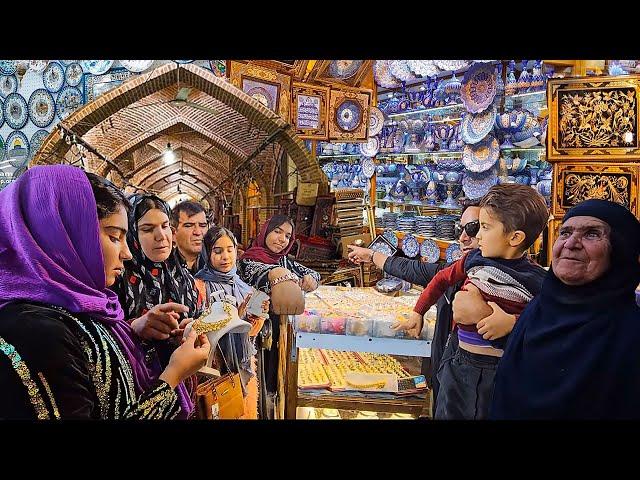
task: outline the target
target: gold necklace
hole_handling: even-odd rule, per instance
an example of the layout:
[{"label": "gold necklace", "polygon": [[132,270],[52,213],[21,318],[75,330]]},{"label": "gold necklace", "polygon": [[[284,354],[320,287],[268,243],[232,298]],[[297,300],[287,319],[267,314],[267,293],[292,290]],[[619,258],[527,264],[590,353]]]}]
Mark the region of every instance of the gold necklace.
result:
[{"label": "gold necklace", "polygon": [[223,309],[227,315],[226,317],[218,321],[210,323],[203,320],[205,318],[210,314],[211,308],[207,309],[198,319],[193,322],[193,328],[197,333],[199,335],[217,331],[226,326],[231,320],[231,308],[230,304],[226,302],[222,302],[223,304]]}]

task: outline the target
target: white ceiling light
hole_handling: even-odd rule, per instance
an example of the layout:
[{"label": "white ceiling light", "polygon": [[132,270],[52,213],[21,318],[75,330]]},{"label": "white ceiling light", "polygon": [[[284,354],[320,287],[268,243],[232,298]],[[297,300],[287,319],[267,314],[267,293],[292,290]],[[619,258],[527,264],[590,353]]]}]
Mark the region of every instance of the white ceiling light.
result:
[{"label": "white ceiling light", "polygon": [[175,162],[176,161],[176,157],[170,143],[167,144],[167,148],[163,153],[163,160],[165,164],[165,165],[169,165]]}]

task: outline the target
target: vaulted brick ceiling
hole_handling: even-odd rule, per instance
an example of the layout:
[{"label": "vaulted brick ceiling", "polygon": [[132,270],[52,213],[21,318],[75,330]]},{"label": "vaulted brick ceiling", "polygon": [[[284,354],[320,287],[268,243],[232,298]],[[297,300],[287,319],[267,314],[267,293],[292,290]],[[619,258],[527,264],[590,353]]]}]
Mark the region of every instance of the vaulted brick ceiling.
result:
[{"label": "vaulted brick ceiling", "polygon": [[[253,153],[267,138],[287,125],[283,119],[226,81],[195,65],[178,65],[170,62],[150,72],[131,79],[78,110],[60,124],[79,136],[103,155],[115,163],[128,181],[143,188],[156,191],[165,198],[173,197],[179,190],[195,198],[204,198]],[[288,128],[278,135],[274,144],[266,148],[245,166],[262,189],[269,190],[277,159],[284,148],[297,166],[303,181],[324,181],[325,177],[317,164],[309,155],[300,139]],[[71,162],[76,154],[63,139],[61,132],[57,128],[45,141],[31,164]],[[215,110],[214,114],[185,105],[179,106],[170,103],[182,87],[191,88],[187,101]],[[94,154],[88,156],[92,171],[105,175],[113,168]],[[176,154],[176,161],[168,166],[162,154],[169,143]],[[225,184],[225,190],[230,191],[232,183]]]}]

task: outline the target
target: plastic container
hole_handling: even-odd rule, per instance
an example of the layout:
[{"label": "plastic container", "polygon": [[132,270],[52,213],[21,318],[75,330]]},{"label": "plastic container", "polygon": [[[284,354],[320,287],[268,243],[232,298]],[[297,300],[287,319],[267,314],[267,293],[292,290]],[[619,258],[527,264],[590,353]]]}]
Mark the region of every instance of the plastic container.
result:
[{"label": "plastic container", "polygon": [[320,324],[320,332],[325,334],[344,335],[346,332],[346,322],[347,318],[343,315],[339,314],[329,314],[321,317]]},{"label": "plastic container", "polygon": [[402,330],[395,330],[390,327],[396,322],[397,316],[388,314],[388,315],[379,316],[373,323],[373,328],[372,332],[374,337],[381,338],[406,338],[406,332]]},{"label": "plastic container", "polygon": [[296,315],[294,322],[294,327],[296,331],[301,332],[320,333],[320,326],[321,316],[312,310],[305,310],[303,314],[299,315]]},{"label": "plastic container", "polygon": [[346,334],[356,336],[371,336],[373,331],[373,320],[365,316],[360,315],[356,316],[348,317],[346,324]]}]

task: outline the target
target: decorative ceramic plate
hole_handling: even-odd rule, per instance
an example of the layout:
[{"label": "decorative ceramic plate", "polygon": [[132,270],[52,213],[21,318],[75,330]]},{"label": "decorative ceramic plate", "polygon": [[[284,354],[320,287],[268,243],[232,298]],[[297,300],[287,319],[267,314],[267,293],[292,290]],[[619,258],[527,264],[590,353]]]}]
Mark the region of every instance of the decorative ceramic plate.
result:
[{"label": "decorative ceramic plate", "polygon": [[362,162],[362,170],[364,174],[367,178],[372,178],[376,171],[376,166],[374,162],[371,158],[367,157]]},{"label": "decorative ceramic plate", "polygon": [[439,260],[440,256],[440,249],[434,241],[430,239],[425,239],[422,243],[420,249],[420,255],[429,263],[435,263]]},{"label": "decorative ceramic plate", "polygon": [[172,60],[175,62],[179,64],[186,64],[191,63],[195,60]]},{"label": "decorative ceramic plate", "polygon": [[329,75],[334,78],[343,79],[347,79],[355,75],[364,62],[363,60],[332,60],[329,65]]},{"label": "decorative ceramic plate", "polygon": [[50,132],[44,129],[40,129],[33,134],[30,141],[30,148],[31,152],[35,155],[38,151],[46,138]]},{"label": "decorative ceramic plate", "polygon": [[13,75],[16,71],[18,62],[15,60],[0,60],[0,74],[5,75]]},{"label": "decorative ceramic plate", "polygon": [[30,96],[28,104],[29,116],[31,120],[37,127],[44,128],[51,124],[55,116],[55,104],[53,96],[46,89],[36,89]]},{"label": "decorative ceramic plate", "polygon": [[4,75],[0,77],[0,96],[5,99],[7,95],[17,92],[18,84],[18,78],[14,75]]},{"label": "decorative ceramic plate", "polygon": [[439,68],[445,71],[454,71],[459,70],[468,66],[469,62],[465,60],[433,60],[434,64]]},{"label": "decorative ceramic plate", "polygon": [[405,254],[409,257],[414,257],[418,255],[420,251],[420,246],[418,240],[410,233],[405,235],[402,244],[402,249]]},{"label": "decorative ceramic plate", "polygon": [[63,120],[82,105],[82,93],[77,87],[65,87],[58,95],[56,101],[57,106],[56,108],[58,117]]},{"label": "decorative ceramic plate", "polygon": [[61,64],[56,62],[50,62],[46,68],[43,73],[43,82],[45,87],[49,92],[54,93],[58,92],[63,87],[65,79],[65,75],[64,70]]},{"label": "decorative ceramic plate", "polygon": [[480,63],[475,63],[465,72],[461,92],[462,101],[469,112],[476,113],[482,112],[492,104],[497,91],[495,69],[492,64]]},{"label": "decorative ceramic plate", "polygon": [[373,106],[370,107],[369,124],[369,136],[373,136],[377,135],[381,132],[384,125],[384,115],[382,111],[378,107]]},{"label": "decorative ceramic plate", "polygon": [[4,114],[3,103],[4,102],[0,101],[0,128],[1,128],[4,122]]},{"label": "decorative ceramic plate", "polygon": [[467,113],[464,117],[460,125],[462,138],[466,144],[476,144],[486,137],[492,130],[494,125],[496,113],[495,107],[477,114]]},{"label": "decorative ceramic plate", "polygon": [[13,131],[7,138],[5,146],[6,152],[6,158],[14,168],[19,168],[25,165],[28,161],[30,157],[30,148],[28,140],[25,134],[20,131]]},{"label": "decorative ceramic plate", "polygon": [[121,65],[129,71],[131,72],[138,73],[142,72],[148,69],[154,62],[154,60],[120,60]]},{"label": "decorative ceramic plate", "polygon": [[376,83],[380,86],[386,88],[395,88],[401,86],[401,84],[391,73],[389,69],[389,60],[376,60],[374,63],[374,75]]},{"label": "decorative ceramic plate", "polygon": [[343,130],[349,132],[357,129],[360,125],[362,121],[362,109],[360,104],[356,101],[347,99],[340,104],[336,110],[336,124]]},{"label": "decorative ceramic plate", "polygon": [[82,66],[78,63],[72,63],[66,67],[65,74],[65,79],[68,86],[77,86],[82,82],[83,71]]},{"label": "decorative ceramic plate", "polygon": [[87,71],[94,75],[101,75],[105,73],[113,66],[114,60],[83,60],[82,63],[83,70]]},{"label": "decorative ceramic plate", "polygon": [[458,260],[463,256],[463,252],[462,251],[457,243],[452,243],[446,250],[446,258],[447,262],[454,262]]},{"label": "decorative ceramic plate", "polygon": [[369,137],[367,143],[360,143],[359,146],[360,152],[367,157],[372,157],[376,155],[379,151],[379,147],[380,145],[378,137]]},{"label": "decorative ceramic plate", "polygon": [[422,77],[427,77],[432,76],[438,74],[439,70],[436,66],[432,60],[407,60],[407,64],[410,70],[415,74]]},{"label": "decorative ceramic plate", "polygon": [[397,79],[404,82],[409,81],[416,79],[416,76],[412,73],[407,64],[407,60],[393,60],[389,62],[389,68],[392,75]]},{"label": "decorative ceramic plate", "polygon": [[500,155],[499,141],[492,135],[487,135],[483,140],[475,144],[465,146],[463,150],[462,159],[465,167],[472,172],[477,173],[485,172],[486,171],[495,165]]},{"label": "decorative ceramic plate", "polygon": [[26,124],[29,118],[28,108],[26,100],[19,93],[12,93],[5,98],[3,108],[4,117],[7,125],[16,130],[23,128]]},{"label": "decorative ceramic plate", "polygon": [[386,229],[383,233],[384,238],[388,240],[394,247],[397,247],[399,242],[398,239],[392,229]]},{"label": "decorative ceramic plate", "polygon": [[29,63],[29,69],[37,73],[44,71],[47,66],[48,62],[48,60],[30,60]]},{"label": "decorative ceramic plate", "polygon": [[73,63],[77,63],[81,61],[77,60],[60,60],[60,61],[64,67],[65,65],[65,67]]},{"label": "decorative ceramic plate", "polygon": [[479,174],[470,173],[464,176],[462,182],[462,187],[467,197],[471,199],[478,199],[484,196],[492,186],[496,184],[498,180],[495,169],[491,169]]}]

